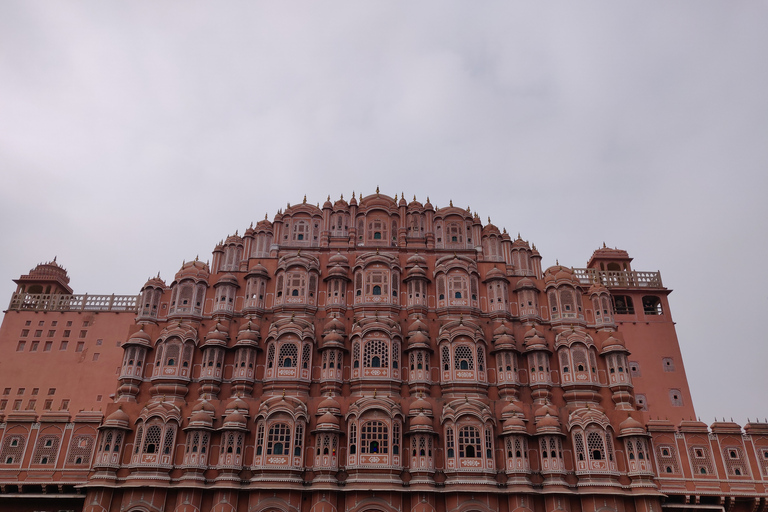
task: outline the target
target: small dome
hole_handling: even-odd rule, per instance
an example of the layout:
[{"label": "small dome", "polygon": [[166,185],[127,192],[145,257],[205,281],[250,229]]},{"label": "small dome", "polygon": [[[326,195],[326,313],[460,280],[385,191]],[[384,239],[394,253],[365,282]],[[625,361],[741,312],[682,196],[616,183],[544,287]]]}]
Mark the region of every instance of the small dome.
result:
[{"label": "small dome", "polygon": [[148,333],[144,331],[142,326],[139,331],[137,331],[130,336],[125,345],[134,345],[151,346],[151,338]]},{"label": "small dome", "polygon": [[197,259],[193,260],[194,261],[185,262],[175,276],[175,281],[179,281],[186,278],[199,279],[207,281],[210,274],[210,270],[207,264]]},{"label": "small dome", "polygon": [[515,249],[530,249],[528,242],[522,239],[518,233],[518,237],[513,241],[512,248]]},{"label": "small dome", "polygon": [[210,413],[215,413],[215,407],[208,400],[202,400],[195,405],[192,410],[194,412],[200,411],[204,411]]},{"label": "small dome", "polygon": [[267,269],[260,263],[258,263],[250,269],[246,275],[246,278],[253,277],[269,277],[269,273]]},{"label": "small dome", "polygon": [[427,278],[427,273],[425,269],[425,266],[423,267],[417,264],[409,267],[406,272],[407,278],[420,277]]},{"label": "small dome", "polygon": [[546,404],[536,410],[534,414],[535,417],[538,418],[548,415],[557,417],[558,413],[556,409],[550,405]]},{"label": "small dome", "polygon": [[329,410],[340,411],[340,406],[338,402],[332,396],[328,396],[318,404],[318,410]]},{"label": "small dome", "polygon": [[418,265],[422,267],[427,267],[427,263],[426,258],[422,255],[420,253],[416,252],[407,259],[406,264],[407,266],[414,265]]},{"label": "small dome", "polygon": [[247,423],[247,419],[243,414],[238,411],[233,411],[226,416],[223,424],[222,428],[227,429],[235,428],[240,429],[246,428]]},{"label": "small dome", "polygon": [[510,415],[515,415],[515,416],[524,414],[522,408],[510,400],[503,408],[501,412],[501,417],[504,418]]},{"label": "small dome", "polygon": [[421,317],[417,317],[410,325],[408,328],[408,332],[410,333],[418,331],[424,332],[428,332],[428,328],[426,324],[422,321]]},{"label": "small dome", "polygon": [[241,344],[251,342],[257,343],[260,338],[260,326],[256,324],[249,320],[242,325],[239,330],[237,336],[237,342]]},{"label": "small dome", "polygon": [[410,406],[409,411],[410,415],[413,415],[417,412],[424,413],[430,415],[434,414],[433,413],[431,404],[422,397],[418,397]]},{"label": "small dome", "polygon": [[127,413],[126,413],[120,408],[109,415],[104,422],[102,426],[105,427],[116,428],[129,429],[129,423],[130,419]]},{"label": "small dome", "polygon": [[335,330],[325,334],[322,338],[324,348],[327,345],[334,345],[343,344],[343,337]]},{"label": "small dome", "polygon": [[500,270],[496,267],[494,267],[486,273],[485,279],[486,281],[491,280],[507,280],[505,273]]},{"label": "small dome", "polygon": [[236,398],[230,402],[227,406],[227,410],[243,410],[248,411],[248,404],[243,400],[239,398]]},{"label": "small dome", "polygon": [[317,426],[318,429],[327,429],[329,428],[338,429],[340,425],[339,419],[328,411],[318,419]]},{"label": "small dome", "polygon": [[526,352],[537,350],[545,350],[549,351],[546,339],[539,335],[535,335],[530,338],[526,338],[524,343]]},{"label": "small dome", "polygon": [[239,286],[237,279],[234,275],[230,273],[225,273],[227,274],[222,275],[215,284],[215,286],[228,285]]},{"label": "small dome", "polygon": [[422,412],[412,419],[411,419],[410,423],[411,427],[416,427],[420,426],[425,427],[432,427],[432,420]]},{"label": "small dome", "polygon": [[204,336],[204,345],[215,345],[226,346],[229,336],[226,327],[219,323],[218,323]]},{"label": "small dome", "polygon": [[515,287],[515,290],[528,289],[536,289],[536,285],[535,284],[531,279],[527,277],[524,277],[518,281]]},{"label": "small dome", "polygon": [[597,281],[594,281],[590,287],[587,294],[592,295],[599,294],[608,293],[608,289],[601,283]]},{"label": "small dome", "polygon": [[504,433],[526,433],[526,428],[525,424],[521,418],[517,416],[512,416],[504,421],[502,429]]},{"label": "small dome", "polygon": [[556,433],[561,433],[561,426],[559,421],[557,417],[548,414],[536,420],[536,430],[537,434]]},{"label": "small dome", "polygon": [[239,236],[236,233],[235,235],[231,235],[227,237],[224,243],[226,245],[243,245],[243,239]]},{"label": "small dome", "polygon": [[611,335],[601,343],[601,353],[618,352],[629,352],[626,348],[625,343],[623,340],[617,338]]},{"label": "small dome", "polygon": [[342,254],[338,250],[338,252],[330,257],[328,261],[329,266],[338,265],[345,266],[349,267],[349,263],[347,257]]},{"label": "small dome", "polygon": [[506,322],[502,321],[499,325],[499,326],[495,328],[493,332],[494,336],[509,335],[513,335],[513,332],[509,327]]},{"label": "small dome", "polygon": [[189,419],[188,428],[194,428],[192,427],[202,428],[210,428],[213,426],[213,422],[212,415],[207,413],[203,411],[197,411],[192,413]]},{"label": "small dome", "polygon": [[149,279],[144,285],[141,290],[148,288],[155,288],[166,289],[166,283],[158,276]]},{"label": "small dome", "polygon": [[416,332],[408,336],[408,347],[419,346],[428,346],[429,342],[429,337],[424,334],[424,333],[420,331],[416,331]]},{"label": "small dome", "polygon": [[646,430],[643,424],[636,420],[631,416],[630,416],[619,424],[619,437],[634,435],[646,435]]}]

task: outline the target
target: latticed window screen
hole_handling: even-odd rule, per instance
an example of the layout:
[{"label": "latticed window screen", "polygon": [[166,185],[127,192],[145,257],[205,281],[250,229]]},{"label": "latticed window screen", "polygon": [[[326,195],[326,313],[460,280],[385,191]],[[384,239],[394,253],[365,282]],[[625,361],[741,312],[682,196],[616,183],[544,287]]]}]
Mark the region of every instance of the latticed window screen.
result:
[{"label": "latticed window screen", "polygon": [[564,312],[573,312],[575,309],[575,305],[573,295],[571,291],[567,290],[562,290],[560,293],[560,297]]},{"label": "latticed window screen", "polygon": [[389,273],[384,271],[368,271],[366,277],[366,289],[365,291],[366,295],[386,295],[389,293],[388,282]]},{"label": "latticed window screen", "polygon": [[456,370],[474,370],[474,359],[471,347],[464,345],[459,345],[455,347],[455,351],[454,366]]},{"label": "latticed window screen", "polygon": [[393,451],[393,455],[399,455],[400,441],[400,424],[398,421],[394,421],[393,426],[392,443]]},{"label": "latticed window screen", "polygon": [[171,425],[167,425],[165,430],[165,434],[163,442],[163,455],[170,455],[173,453],[175,434],[175,428]]},{"label": "latticed window screen", "polygon": [[448,346],[443,346],[442,349],[442,359],[443,369],[447,371],[450,367],[450,355]]},{"label": "latticed window screen", "polygon": [[575,431],[574,438],[574,444],[578,462],[579,461],[586,461],[586,456],[583,435],[582,431]]},{"label": "latticed window screen", "polygon": [[46,434],[48,435],[41,435],[38,439],[36,445],[35,453],[31,462],[33,464],[54,464],[60,440],[58,435]]},{"label": "latticed window screen", "polygon": [[560,361],[561,369],[563,373],[570,373],[570,364],[568,354],[568,352],[565,348],[560,351],[559,357]]},{"label": "latticed window screen", "polygon": [[573,348],[572,353],[574,368],[575,372],[586,372],[588,363],[587,362],[587,358],[586,351],[582,348]]},{"label": "latticed window screen", "polygon": [[257,446],[256,447],[256,451],[255,455],[262,455],[263,450],[264,436],[264,431],[265,429],[263,421],[258,424],[257,430],[256,441]]},{"label": "latticed window screen", "polygon": [[274,342],[269,345],[267,359],[267,364],[269,368],[272,368],[274,364],[275,348]]},{"label": "latticed window screen", "polygon": [[491,434],[489,429],[485,429],[485,438],[486,458],[490,460],[493,456],[493,451]]},{"label": "latticed window screen", "polygon": [[459,429],[459,456],[463,458],[474,458],[481,457],[482,449],[479,431],[475,426],[464,426]]},{"label": "latticed window screen", "polygon": [[357,369],[360,365],[360,343],[356,341],[353,345],[353,367]]},{"label": "latticed window screen", "polygon": [[294,343],[285,343],[280,346],[279,357],[279,367],[283,367],[288,368],[297,366],[298,346]]},{"label": "latticed window screen", "polygon": [[393,342],[392,345],[392,368],[398,370],[399,366],[400,346],[398,342]]},{"label": "latticed window screen", "polygon": [[484,371],[485,369],[485,362],[484,351],[483,347],[479,346],[481,347],[477,347],[478,371]]},{"label": "latticed window screen", "polygon": [[455,445],[453,427],[446,427],[446,433],[445,431],[446,439],[446,443],[447,457],[452,459],[455,455]]},{"label": "latticed window screen", "polygon": [[311,346],[309,343],[305,343],[302,350],[302,368],[308,368],[310,363],[311,353]]},{"label": "latticed window screen", "polygon": [[191,453],[198,453],[199,449],[200,439],[200,432],[195,431],[188,435],[187,440],[185,452],[188,454]]},{"label": "latticed window screen", "polygon": [[452,275],[448,278],[448,282],[449,294],[450,298],[455,298],[459,299],[464,298],[468,298],[466,277],[461,275]]},{"label": "latticed window screen", "polygon": [[303,423],[299,422],[296,426],[295,430],[294,447],[294,456],[300,456],[303,444],[303,439],[304,427]]},{"label": "latticed window screen", "polygon": [[593,431],[587,433],[587,445],[590,459],[594,461],[602,460],[606,460],[606,450],[603,437],[600,433]]},{"label": "latticed window screen", "polygon": [[290,426],[284,423],[276,423],[271,426],[269,430],[267,442],[267,455],[281,455],[289,453],[291,433]]},{"label": "latticed window screen", "polygon": [[723,458],[728,475],[733,476],[749,476],[749,471],[748,466],[745,462],[743,450],[739,447],[735,446],[731,446],[722,448]]},{"label": "latticed window screen", "polygon": [[0,451],[0,463],[7,464],[17,464],[21,462],[21,459],[25,445],[26,437],[22,435],[7,435],[3,442],[2,451]]},{"label": "latticed window screen", "polygon": [[597,367],[595,355],[593,350],[589,349],[588,349],[591,371],[593,375],[593,377],[596,375],[597,371]]},{"label": "latticed window screen", "polygon": [[702,446],[690,446],[689,451],[690,461],[694,475],[715,475],[714,470],[708,446],[700,445]]},{"label": "latticed window screen", "polygon": [[363,366],[369,368],[388,367],[389,365],[388,342],[381,340],[369,340],[365,342],[363,357]]},{"label": "latticed window screen", "polygon": [[169,342],[166,347],[164,356],[165,366],[178,366],[181,349],[179,342]]},{"label": "latticed window screen", "polygon": [[147,454],[151,454],[159,452],[159,445],[161,437],[161,427],[157,425],[152,425],[147,428],[143,444],[142,453]]},{"label": "latticed window screen", "polygon": [[134,442],[134,454],[138,454],[141,447],[140,443],[142,442],[143,436],[143,426],[139,426],[137,430],[137,431]]},{"label": "latticed window screen", "polygon": [[[78,435],[73,437],[70,443],[69,451],[66,462],[69,465],[89,465],[92,456],[94,440],[92,436],[84,435]],[[115,447],[119,448],[119,440],[115,442]]]},{"label": "latticed window screen", "polygon": [[675,447],[668,445],[658,445],[656,448],[656,457],[658,465],[658,471],[661,477],[665,474],[680,474],[680,468],[677,457]]},{"label": "latticed window screen", "polygon": [[355,422],[351,422],[350,427],[350,432],[349,451],[350,455],[354,455],[356,453],[357,439],[357,426]]},{"label": "latticed window screen", "polygon": [[388,430],[387,425],[380,421],[370,421],[362,425],[360,434],[361,446],[361,453],[367,454],[373,453],[388,454]]}]

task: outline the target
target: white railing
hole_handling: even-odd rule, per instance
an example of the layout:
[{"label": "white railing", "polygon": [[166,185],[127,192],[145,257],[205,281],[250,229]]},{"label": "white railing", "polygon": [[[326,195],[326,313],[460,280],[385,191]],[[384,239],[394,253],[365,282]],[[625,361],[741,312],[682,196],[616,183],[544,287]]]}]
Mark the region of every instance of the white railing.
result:
[{"label": "white railing", "polygon": [[9,304],[8,310],[70,311],[113,311],[138,312],[139,295],[92,295],[40,294],[14,293]]},{"label": "white railing", "polygon": [[576,268],[573,272],[583,285],[589,285],[596,282],[600,283],[609,288],[613,287],[626,288],[663,288],[660,272],[636,271],[604,271],[595,269],[581,268]]}]

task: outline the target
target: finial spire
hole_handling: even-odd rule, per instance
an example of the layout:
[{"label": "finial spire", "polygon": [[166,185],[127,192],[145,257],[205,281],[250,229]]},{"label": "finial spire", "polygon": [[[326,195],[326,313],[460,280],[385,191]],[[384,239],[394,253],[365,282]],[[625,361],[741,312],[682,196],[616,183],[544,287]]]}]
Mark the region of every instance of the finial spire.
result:
[{"label": "finial spire", "polygon": [[376,191],[377,196],[379,193],[379,187],[377,184]]},{"label": "finial spire", "polygon": [[449,206],[452,207],[453,207],[453,203],[451,198],[449,201]]},{"label": "finial spire", "polygon": [[303,204],[306,204],[307,202],[306,194],[304,194],[303,200]]}]

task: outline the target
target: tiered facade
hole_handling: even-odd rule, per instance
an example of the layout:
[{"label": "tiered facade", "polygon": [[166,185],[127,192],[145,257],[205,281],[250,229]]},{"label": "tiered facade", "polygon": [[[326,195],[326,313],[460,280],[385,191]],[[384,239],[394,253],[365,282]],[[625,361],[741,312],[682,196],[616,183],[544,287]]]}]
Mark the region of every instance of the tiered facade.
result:
[{"label": "tiered facade", "polygon": [[[187,261],[169,284],[158,277],[148,280],[138,297],[73,295],[65,272],[54,260],[21,277],[0,331],[0,356],[11,372],[1,375],[0,504],[14,510],[157,511],[460,511],[574,511],[659,512],[662,508],[763,511],[768,490],[768,424],[697,423],[660,273],[633,271],[627,252],[603,247],[580,270],[558,265],[543,270],[537,248],[465,210],[377,194],[315,206],[302,202],[217,244],[211,262]],[[58,367],[58,372],[33,372],[33,368]]]}]

